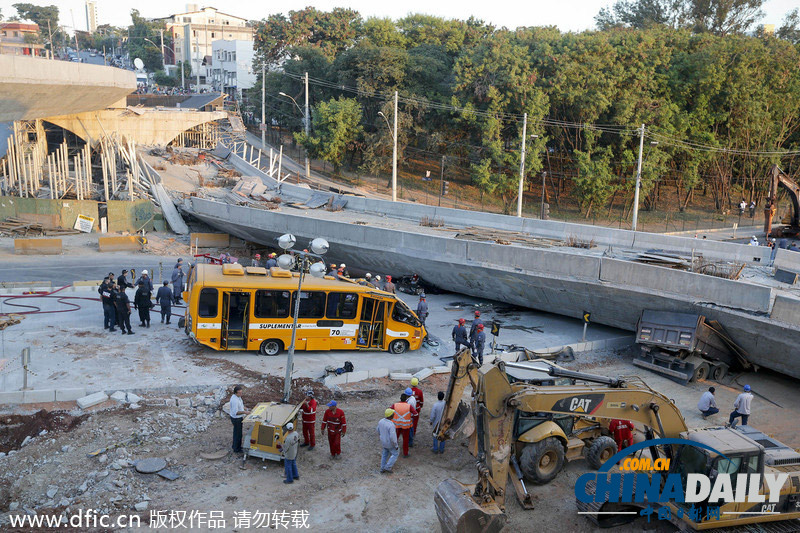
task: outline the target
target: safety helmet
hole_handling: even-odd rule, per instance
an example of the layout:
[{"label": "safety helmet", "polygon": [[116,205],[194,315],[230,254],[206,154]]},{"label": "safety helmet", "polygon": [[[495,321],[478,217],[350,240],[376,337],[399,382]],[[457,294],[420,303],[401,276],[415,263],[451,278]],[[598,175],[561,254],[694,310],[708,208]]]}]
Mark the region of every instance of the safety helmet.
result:
[{"label": "safety helmet", "polygon": [[393,409],[389,408],[387,408],[384,413],[384,416],[387,418],[394,415],[395,411]]},{"label": "safety helmet", "polygon": [[464,318],[460,318],[458,321],[460,325],[461,325],[465,324],[465,320]]},{"label": "safety helmet", "polygon": [[346,268],[346,265],[343,263],[339,265],[342,269]]},{"label": "safety helmet", "polygon": [[410,382],[412,386],[417,386],[419,383],[419,381],[417,377],[413,377]]},{"label": "safety helmet", "polygon": [[406,395],[411,396],[413,395],[413,392],[411,388],[409,387],[410,388],[406,388],[404,392]]},{"label": "safety helmet", "polygon": [[335,400],[331,400],[327,405],[329,407],[333,407],[337,406],[337,402]]},{"label": "safety helmet", "polygon": [[257,259],[261,259],[261,255],[259,254],[255,254],[254,258],[255,257]]},{"label": "safety helmet", "polygon": [[148,275],[148,269],[147,271],[146,269],[142,271],[142,275]]},{"label": "safety helmet", "polygon": [[481,312],[479,310],[475,310],[477,311],[474,311],[474,316],[477,317],[481,316]]},{"label": "safety helmet", "polygon": [[330,267],[333,269],[337,268],[337,265],[333,263],[331,263]]},{"label": "safety helmet", "polygon": [[748,384],[743,386],[745,387],[743,388],[745,392],[750,392],[751,390],[751,386]]},{"label": "safety helmet", "polygon": [[386,277],[386,281],[390,282],[392,281],[392,277],[391,275],[387,275]]},{"label": "safety helmet", "polygon": [[371,275],[369,272],[365,274],[365,278],[368,279],[372,278],[371,277]]},{"label": "safety helmet", "polygon": [[271,253],[270,252],[269,257],[272,258],[276,257],[276,253]]},{"label": "safety helmet", "polygon": [[290,422],[286,424],[286,428],[289,430],[293,430],[294,426],[292,422]]},{"label": "safety helmet", "polygon": [[477,327],[478,332],[479,331],[482,331],[484,329],[484,325],[483,324],[479,324]]},{"label": "safety helmet", "polygon": [[314,398],[314,391],[312,389],[308,389],[306,392],[306,396]]},{"label": "safety helmet", "polygon": [[382,278],[378,275],[376,275],[375,278],[376,281],[380,281],[381,279]]}]

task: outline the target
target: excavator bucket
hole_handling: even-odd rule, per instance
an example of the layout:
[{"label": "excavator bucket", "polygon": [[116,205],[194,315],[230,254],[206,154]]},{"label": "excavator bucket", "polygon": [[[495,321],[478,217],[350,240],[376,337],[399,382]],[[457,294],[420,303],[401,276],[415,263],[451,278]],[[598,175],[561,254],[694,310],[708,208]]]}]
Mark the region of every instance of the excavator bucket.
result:
[{"label": "excavator bucket", "polygon": [[474,487],[464,485],[453,479],[447,479],[440,483],[435,493],[434,502],[436,513],[443,533],[495,533],[501,531],[506,523],[507,517],[496,504],[479,505],[472,497]]},{"label": "excavator bucket", "polygon": [[445,433],[447,438],[451,440],[461,437],[469,437],[475,430],[474,418],[471,414],[471,408],[463,401],[459,403],[459,404],[455,414]]}]

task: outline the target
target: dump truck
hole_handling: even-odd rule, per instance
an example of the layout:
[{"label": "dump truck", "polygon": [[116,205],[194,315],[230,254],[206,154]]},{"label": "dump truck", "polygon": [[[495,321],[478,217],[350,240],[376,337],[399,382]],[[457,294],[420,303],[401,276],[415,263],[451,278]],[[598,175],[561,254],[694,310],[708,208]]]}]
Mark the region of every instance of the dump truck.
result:
[{"label": "dump truck", "polygon": [[[617,443],[608,435],[607,424],[612,419],[632,420],[643,427],[646,438],[673,437],[686,430],[686,425],[680,412],[669,399],[651,389],[637,377],[618,379],[567,370],[549,362],[499,362],[481,367],[473,359],[469,349],[463,349],[454,358],[445,399],[445,406],[437,436],[444,440],[470,434],[469,450],[478,460],[479,481],[474,485],[464,485],[452,479],[440,483],[434,499],[437,514],[444,532],[499,531],[505,524],[506,483],[510,475],[518,501],[523,508],[532,509],[531,498],[525,483],[545,484],[556,478],[567,461],[584,458],[592,468],[598,468],[617,451]],[[471,406],[461,399],[470,385],[472,389]],[[547,381],[534,376],[537,369],[551,378]]]},{"label": "dump truck", "polygon": [[644,310],[637,324],[636,344],[641,345],[641,351],[633,360],[634,365],[653,371],[683,384],[701,379],[710,378],[719,382],[725,377],[730,369],[743,370],[754,370],[758,368],[749,362],[747,353],[736,344],[721,324],[716,321],[707,321],[703,315],[668,311]]}]

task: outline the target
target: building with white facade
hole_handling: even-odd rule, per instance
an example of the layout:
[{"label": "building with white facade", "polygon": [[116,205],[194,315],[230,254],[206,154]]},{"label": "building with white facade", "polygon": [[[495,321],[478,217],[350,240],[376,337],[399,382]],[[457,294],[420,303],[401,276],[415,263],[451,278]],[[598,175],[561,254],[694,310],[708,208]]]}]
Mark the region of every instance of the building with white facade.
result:
[{"label": "building with white facade", "polygon": [[239,41],[253,41],[253,29],[246,19],[221,12],[213,7],[204,7],[199,10],[197,4],[187,4],[187,11],[183,13],[178,13],[162,19],[165,23],[165,40],[169,39],[173,43],[175,64],[186,61],[191,64],[193,77],[200,71],[201,84],[206,84],[209,80],[205,79],[207,70],[213,54],[213,43],[218,40]]},{"label": "building with white facade", "polygon": [[86,18],[87,30],[90,34],[94,34],[97,30],[98,25],[97,14],[97,2],[94,0],[85,0],[85,10]]},{"label": "building with white facade", "polygon": [[251,88],[256,84],[257,76],[253,69],[254,49],[252,40],[219,40],[212,43],[211,64],[207,66],[207,81],[215,91],[224,92],[236,99],[241,99],[241,90]]}]

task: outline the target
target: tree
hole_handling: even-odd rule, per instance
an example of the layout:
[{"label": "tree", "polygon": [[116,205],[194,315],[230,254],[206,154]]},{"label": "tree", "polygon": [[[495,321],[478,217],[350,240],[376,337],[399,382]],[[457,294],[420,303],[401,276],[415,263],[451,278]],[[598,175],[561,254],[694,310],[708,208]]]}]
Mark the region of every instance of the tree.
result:
[{"label": "tree", "polygon": [[18,3],[13,5],[21,19],[30,21],[37,24],[42,32],[47,32],[49,27],[55,33],[59,27],[59,10],[57,6],[53,5],[45,6],[41,6],[28,3]]},{"label": "tree", "polygon": [[163,62],[160,46],[158,46],[160,37],[159,30],[162,29],[162,24],[157,21],[149,21],[140,15],[139,10],[133,9],[131,12],[132,23],[129,29],[128,49],[131,59],[138,58],[142,59],[146,70],[150,72],[154,72],[162,68]]},{"label": "tree", "polygon": [[296,141],[305,147],[311,157],[318,158],[331,163],[334,168],[334,173],[338,174],[347,151],[355,149],[355,145],[363,133],[361,105],[354,99],[341,97],[317,104],[312,110],[312,133],[307,136],[303,131],[295,134]]},{"label": "tree", "polygon": [[800,44],[800,9],[796,8],[795,9],[786,14],[782,24],[776,32],[776,34],[779,38],[788,40],[794,44]]}]

